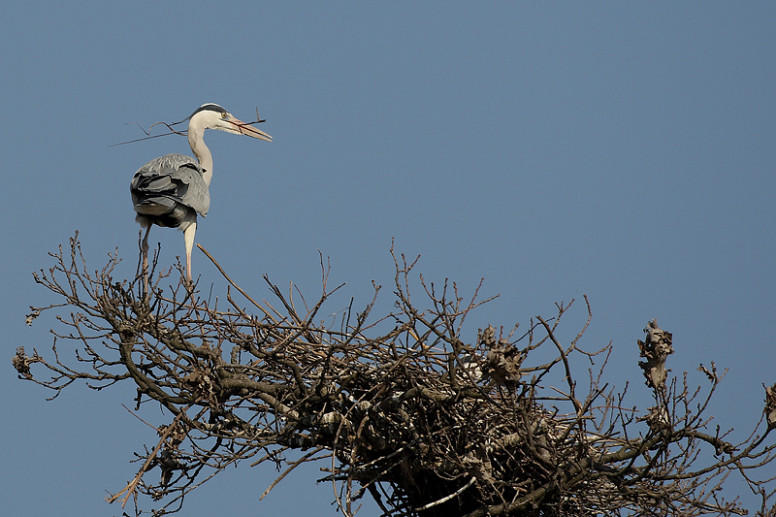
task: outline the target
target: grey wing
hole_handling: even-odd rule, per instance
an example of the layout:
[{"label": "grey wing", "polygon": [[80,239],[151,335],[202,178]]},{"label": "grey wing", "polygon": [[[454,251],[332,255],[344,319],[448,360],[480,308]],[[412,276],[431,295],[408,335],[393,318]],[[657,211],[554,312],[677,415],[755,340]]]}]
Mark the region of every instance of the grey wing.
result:
[{"label": "grey wing", "polygon": [[179,154],[169,154],[150,161],[140,168],[133,177],[130,188],[135,209],[139,214],[151,216],[160,216],[170,212],[180,205],[190,208],[205,217],[209,209],[210,199],[208,186],[202,178],[202,174],[197,162],[194,158]]}]

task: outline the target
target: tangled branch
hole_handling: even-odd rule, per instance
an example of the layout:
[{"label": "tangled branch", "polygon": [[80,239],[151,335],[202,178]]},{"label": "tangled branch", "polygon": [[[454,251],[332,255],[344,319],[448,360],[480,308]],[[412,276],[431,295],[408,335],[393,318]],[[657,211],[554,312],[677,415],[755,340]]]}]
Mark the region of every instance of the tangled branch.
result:
[{"label": "tangled branch", "polygon": [[[143,513],[142,496],[150,496],[156,516],[180,509],[185,495],[228,466],[248,460],[254,466],[267,463],[287,467],[267,491],[302,463],[326,461],[323,478],[334,485],[339,512],[348,517],[357,514],[356,502],[368,493],[387,516],[585,515],[737,515],[746,513],[737,499],[724,500],[719,492],[730,473],[738,473],[763,501],[758,513],[765,514],[774,495],[773,478],[757,479],[776,451],[766,438],[774,426],[774,387],[767,388],[768,412],[745,442],[733,443],[711,423],[707,406],[721,379],[712,363],[705,388],[691,388],[685,379],[668,379],[664,360],[673,350],[669,334],[650,321],[645,342],[639,341],[644,374],[656,405],[642,412],[625,405],[625,390],[617,392],[602,380],[612,345],[590,353],[580,345],[585,328],[566,344],[560,322],[573,304],[558,305],[554,317],[531,320],[523,331],[488,326],[470,340],[463,333],[463,320],[482,303],[477,290],[467,301],[455,283],[436,284],[412,273],[417,263],[391,251],[395,265],[395,310],[377,319],[372,313],[381,288],[375,284],[373,300],[357,313],[350,308],[338,324],[323,324],[318,315],[333,292],[324,267],[321,296],[311,307],[264,278],[276,302],[257,302],[235,284],[209,255],[228,283],[226,299],[221,305],[171,282],[171,271],[153,272],[150,297],[140,296],[142,279],[114,279],[117,254],[99,271],[89,272],[77,236],[53,254],[54,266],[35,275],[35,281],[60,297],[60,303],[31,309],[28,324],[44,311],[56,311],[64,328],[56,329],[50,357],[18,350],[12,361],[20,377],[51,389],[54,397],[77,380],[98,391],[122,381],[137,386],[136,409],[152,401],[169,410],[169,421],[156,427],[159,441],[136,454],[140,467],[131,483],[108,500],[135,503],[136,515]],[[584,388],[575,364],[590,363]],[[416,303],[409,288],[420,288],[423,304]],[[549,351],[553,359],[537,361]]]}]

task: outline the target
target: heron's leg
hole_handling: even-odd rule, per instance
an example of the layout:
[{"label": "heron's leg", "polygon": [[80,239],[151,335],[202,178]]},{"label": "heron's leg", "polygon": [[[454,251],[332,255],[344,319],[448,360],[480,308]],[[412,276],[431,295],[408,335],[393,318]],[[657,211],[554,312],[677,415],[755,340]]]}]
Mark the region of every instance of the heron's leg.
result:
[{"label": "heron's leg", "polygon": [[191,257],[195,236],[197,226],[196,222],[192,222],[184,231],[184,239],[186,255],[186,279],[190,285],[192,281],[191,272]]},{"label": "heron's leg", "polygon": [[144,283],[144,290],[143,294],[147,295],[149,291],[148,284],[148,239],[151,227],[150,223],[146,228],[145,235],[142,242],[142,272]]}]

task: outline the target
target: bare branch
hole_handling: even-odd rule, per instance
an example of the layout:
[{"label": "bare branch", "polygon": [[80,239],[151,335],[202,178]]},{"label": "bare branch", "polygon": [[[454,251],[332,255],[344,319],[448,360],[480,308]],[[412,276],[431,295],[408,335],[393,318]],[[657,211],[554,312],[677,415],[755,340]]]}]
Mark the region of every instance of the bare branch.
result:
[{"label": "bare branch", "polygon": [[[182,509],[184,496],[232,464],[247,460],[252,465],[270,464],[282,471],[264,495],[302,464],[327,459],[324,480],[331,483],[341,514],[350,517],[358,511],[356,501],[368,492],[386,515],[431,517],[454,515],[484,516],[617,515],[738,515],[746,511],[734,496],[731,502],[721,496],[730,476],[739,476],[763,501],[758,513],[765,516],[774,497],[774,475],[765,473],[776,455],[769,433],[776,427],[776,385],[766,387],[765,411],[747,439],[736,444],[708,413],[710,401],[723,377],[714,363],[700,367],[709,383],[694,388],[685,376],[670,377],[664,361],[673,351],[672,336],[651,320],[639,345],[642,369],[657,405],[642,410],[627,404],[627,385],[619,391],[604,380],[611,344],[589,354],[581,343],[593,312],[585,296],[588,318],[581,330],[568,332],[562,322],[573,304],[558,304],[553,317],[536,317],[517,338],[517,325],[468,329],[464,320],[491,298],[481,299],[482,282],[469,294],[452,281],[433,282],[414,272],[419,262],[391,252],[394,262],[394,310],[388,315],[372,316],[381,286],[374,285],[374,298],[358,313],[349,305],[339,321],[319,322],[317,316],[340,286],[328,288],[329,267],[321,256],[321,295],[309,302],[292,283],[286,293],[264,276],[274,300],[258,302],[230,278],[210,253],[200,247],[225,278],[226,303],[222,306],[181,283],[167,287],[172,271],[152,268],[147,296],[141,278],[115,280],[116,253],[100,271],[90,271],[76,236],[52,255],[54,266],[33,276],[36,282],[57,296],[57,304],[29,308],[28,325],[49,311],[58,317],[50,354],[28,353],[20,346],[11,360],[20,377],[58,393],[79,381],[98,392],[121,381],[136,387],[135,413],[151,400],[169,411],[144,420],[158,431],[159,439],[134,455],[140,465],[129,485],[108,500],[134,501],[138,516],[150,504],[157,516]],[[574,368],[581,359],[590,370],[579,379]],[[244,297],[243,303],[232,298],[232,288]]]}]

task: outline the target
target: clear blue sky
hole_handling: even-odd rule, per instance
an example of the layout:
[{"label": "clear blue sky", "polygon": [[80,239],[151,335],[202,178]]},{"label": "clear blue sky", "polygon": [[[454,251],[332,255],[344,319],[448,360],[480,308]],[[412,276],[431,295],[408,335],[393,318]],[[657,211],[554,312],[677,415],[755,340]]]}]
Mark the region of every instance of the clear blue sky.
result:
[{"label": "clear blue sky", "polygon": [[[477,313],[465,338],[474,339],[477,326],[524,324],[534,315],[552,315],[554,303],[588,295],[595,315],[584,344],[592,350],[612,341],[615,349],[609,378],[620,387],[630,379],[633,404],[648,400],[638,368],[636,340],[651,317],[674,334],[673,374],[689,369],[691,382],[700,382],[699,362],[731,369],[714,406],[718,424],[747,432],[762,412],[763,383],[773,383],[776,264],[776,145],[776,4],[769,2],[652,2],[348,3],[190,2],[10,2],[0,18],[3,186],[2,191],[3,359],[0,494],[6,515],[119,515],[120,509],[102,502],[106,490],[118,491],[135,472],[130,453],[154,439],[152,431],[120,407],[135,395],[129,386],[96,393],[78,387],[47,403],[42,389],[17,380],[9,360],[17,346],[50,350],[46,321],[25,327],[26,308],[52,299],[33,283],[31,271],[51,265],[48,253],[78,230],[91,268],[98,268],[116,246],[124,258],[123,275],[134,273],[138,233],[127,189],[131,175],[147,160],[168,152],[189,152],[184,138],[172,137],[118,147],[108,145],[142,136],[132,122],[179,121],[204,102],[218,102],[240,118],[251,119],[257,106],[274,141],[270,144],[218,133],[206,138],[215,158],[211,211],[196,235],[242,286],[260,298],[270,297],[261,274],[284,286],[293,280],[311,298],[319,291],[319,250],[332,261],[331,283],[348,282],[343,292],[364,304],[371,295],[371,279],[386,285],[384,302],[390,308],[391,238],[400,252],[423,255],[417,270],[433,281],[450,277],[468,294],[484,276],[484,295],[502,295]],[[285,481],[262,504],[256,501],[277,473],[244,465],[189,497],[185,515],[249,514],[336,515],[329,485],[312,488],[313,469]],[[152,242],[162,242],[162,263],[172,263],[183,250],[180,232],[154,229]],[[224,282],[198,250],[193,263],[202,287],[220,290]],[[564,340],[573,337],[585,312],[580,304],[564,328]]]}]

